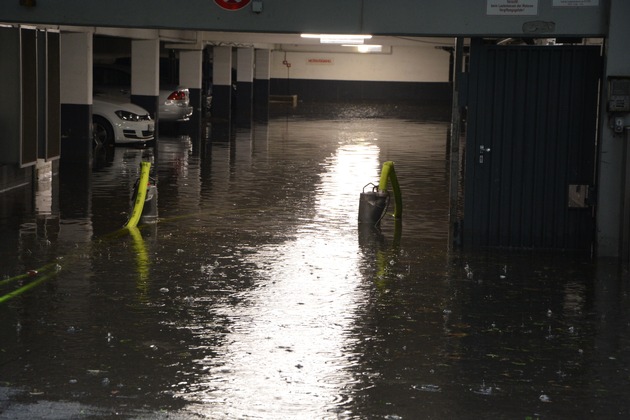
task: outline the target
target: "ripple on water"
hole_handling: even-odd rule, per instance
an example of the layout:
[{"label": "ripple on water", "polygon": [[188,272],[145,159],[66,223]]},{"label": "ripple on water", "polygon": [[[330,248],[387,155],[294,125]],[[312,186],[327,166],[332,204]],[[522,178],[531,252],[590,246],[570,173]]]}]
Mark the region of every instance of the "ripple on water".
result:
[{"label": "ripple on water", "polygon": [[[448,124],[432,118],[419,118],[406,108],[403,119],[393,117],[394,108],[331,107],[315,116],[288,116],[248,130],[234,129],[223,139],[214,131],[211,140],[195,143],[186,137],[160,137],[157,149],[114,148],[90,178],[70,180],[55,217],[41,217],[18,204],[20,221],[2,230],[3,275],[12,275],[31,263],[61,259],[63,268],[54,279],[1,307],[0,341],[7,364],[0,363],[0,375],[44,398],[102,404],[104,397],[130,418],[162,412],[193,418],[403,418],[522,417],[523,407],[532,406],[547,418],[579,417],[588,407],[601,419],[627,413],[627,347],[628,304],[622,281],[616,282],[618,269],[576,260],[505,252],[447,252],[448,166],[445,158]],[[403,196],[403,222],[385,216],[379,229],[357,226],[359,195],[366,183],[378,183],[382,163],[394,161]],[[117,232],[128,217],[130,193],[142,159],[151,159],[158,184],[158,223],[142,226],[135,235]],[[576,406],[594,391],[597,398]]]}]

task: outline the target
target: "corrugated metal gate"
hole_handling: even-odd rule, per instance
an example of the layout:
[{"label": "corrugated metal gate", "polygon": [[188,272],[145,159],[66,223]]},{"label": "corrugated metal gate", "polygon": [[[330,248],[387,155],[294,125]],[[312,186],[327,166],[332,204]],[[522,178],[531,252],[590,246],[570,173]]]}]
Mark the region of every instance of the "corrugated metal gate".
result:
[{"label": "corrugated metal gate", "polygon": [[510,46],[486,45],[476,38],[471,46],[468,88],[468,120],[466,144],[463,241],[466,247],[504,247],[554,249],[590,249],[594,238],[594,210],[591,204],[595,175],[596,135],[598,90],[602,64],[600,48],[595,46]]}]

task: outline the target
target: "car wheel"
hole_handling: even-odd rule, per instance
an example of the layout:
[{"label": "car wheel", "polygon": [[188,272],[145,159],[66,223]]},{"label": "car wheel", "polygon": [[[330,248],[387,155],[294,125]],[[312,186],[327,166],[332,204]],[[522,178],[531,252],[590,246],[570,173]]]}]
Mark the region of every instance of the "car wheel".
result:
[{"label": "car wheel", "polygon": [[103,118],[99,116],[93,116],[93,141],[95,146],[101,145],[108,146],[114,146],[115,142],[113,129],[111,125],[108,121]]}]

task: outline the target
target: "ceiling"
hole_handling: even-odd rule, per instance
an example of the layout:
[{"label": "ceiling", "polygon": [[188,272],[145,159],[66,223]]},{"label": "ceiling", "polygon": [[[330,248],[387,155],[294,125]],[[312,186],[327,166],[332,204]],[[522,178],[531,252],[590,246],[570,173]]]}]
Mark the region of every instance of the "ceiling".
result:
[{"label": "ceiling", "polygon": [[[260,33],[241,33],[237,32],[233,33],[221,32],[202,32],[203,40],[210,44],[219,43],[231,43],[258,46],[297,46],[320,47],[329,47],[331,44],[320,44],[319,39],[315,38],[303,38],[298,34]],[[365,44],[392,46],[408,46],[431,45],[450,46],[454,45],[454,38],[429,38],[402,36],[373,36],[372,38],[365,41]]]},{"label": "ceiling", "polygon": [[[153,29],[99,28],[92,28],[95,36],[118,37],[137,39],[151,39],[158,38],[166,43],[167,48],[182,49],[199,49],[209,45],[220,46],[250,47],[277,50],[290,49],[327,50],[339,48],[330,44],[320,44],[319,39],[303,38],[299,34],[277,33],[218,32],[196,31],[185,31]],[[381,45],[385,47],[396,46],[418,46],[441,47],[453,46],[456,38],[450,37],[431,37],[391,36],[374,36],[364,42],[369,45]],[[69,30],[69,28],[62,28],[62,30]]]}]

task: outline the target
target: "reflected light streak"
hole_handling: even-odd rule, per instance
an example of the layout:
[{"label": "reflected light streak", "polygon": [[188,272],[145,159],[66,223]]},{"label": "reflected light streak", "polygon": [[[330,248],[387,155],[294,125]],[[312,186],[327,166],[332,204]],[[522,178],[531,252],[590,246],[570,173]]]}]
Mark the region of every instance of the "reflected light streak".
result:
[{"label": "reflected light streak", "polygon": [[150,259],[142,236],[139,229],[135,227],[128,227],[127,229],[133,241],[132,244],[134,252],[137,274],[136,285],[139,300],[144,303],[148,302],[147,297],[149,279]]},{"label": "reflected light streak", "polygon": [[374,144],[343,144],[324,164],[312,219],[307,219],[290,242],[264,245],[256,248],[255,253],[244,256],[244,265],[254,265],[252,274],[258,287],[243,293],[238,307],[225,304],[216,311],[218,316],[230,319],[225,347],[217,350],[220,354],[198,361],[204,371],[196,392],[182,395],[191,400],[205,403],[197,407],[199,414],[237,418],[252,416],[266,418],[324,418],[331,416],[351,399],[351,386],[354,382],[352,368],[359,356],[354,353],[352,330],[361,307],[368,297],[362,285],[359,248],[356,228],[359,193],[372,174],[377,174],[379,149]]}]

